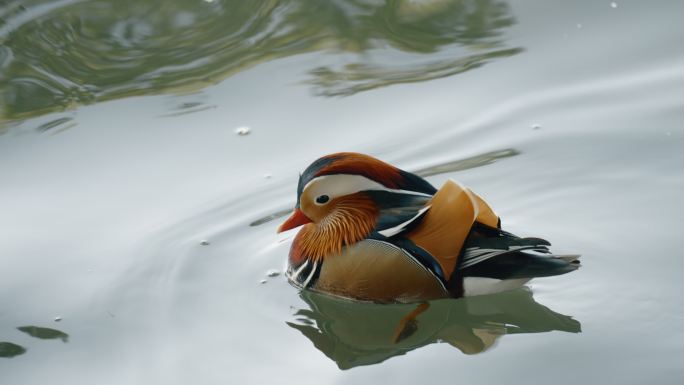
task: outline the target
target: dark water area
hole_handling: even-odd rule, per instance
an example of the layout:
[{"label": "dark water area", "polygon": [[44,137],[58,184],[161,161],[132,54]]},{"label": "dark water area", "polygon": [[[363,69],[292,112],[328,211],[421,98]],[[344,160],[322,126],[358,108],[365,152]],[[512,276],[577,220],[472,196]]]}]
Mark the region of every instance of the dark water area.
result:
[{"label": "dark water area", "polygon": [[[406,384],[420,382],[575,384],[580,383],[679,384],[682,380],[684,302],[679,272],[684,266],[679,240],[684,209],[684,48],[683,3],[676,1],[507,1],[485,0],[229,1],[211,0],[129,1],[6,1],[0,1],[0,375],[3,383],[185,384],[268,383]],[[536,279],[516,291],[464,299],[432,301],[426,309],[414,304],[381,305],[351,302],[294,289],[282,274],[293,234],[276,234],[277,226],[293,206],[298,173],[320,155],[337,151],[362,151],[419,174],[438,187],[451,177],[479,193],[497,210],[507,231],[549,239],[558,253],[582,253],[582,269],[564,276]]]}]

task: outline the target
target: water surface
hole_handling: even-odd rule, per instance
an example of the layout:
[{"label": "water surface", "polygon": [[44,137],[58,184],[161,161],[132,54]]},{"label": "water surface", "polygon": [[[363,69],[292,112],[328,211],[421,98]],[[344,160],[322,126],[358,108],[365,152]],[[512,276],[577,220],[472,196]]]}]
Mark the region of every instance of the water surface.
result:
[{"label": "water surface", "polygon": [[[684,343],[679,222],[683,216],[684,98],[683,4],[675,1],[554,1],[541,2],[468,0],[380,1],[26,1],[4,1],[0,7],[0,230],[0,372],[7,383],[185,384],[266,383],[414,383],[427,381],[557,383],[679,384]],[[525,289],[488,297],[433,302],[404,335],[398,326],[415,305],[361,305],[296,291],[281,275],[268,277],[269,270],[282,271],[292,234],[276,235],[277,218],[293,206],[298,172],[325,152],[362,151],[423,175],[436,186],[453,177],[484,196],[500,214],[505,228],[520,235],[548,238],[559,253],[583,253],[583,268],[569,275],[535,280]],[[249,135],[236,135],[238,127],[250,127]]]}]

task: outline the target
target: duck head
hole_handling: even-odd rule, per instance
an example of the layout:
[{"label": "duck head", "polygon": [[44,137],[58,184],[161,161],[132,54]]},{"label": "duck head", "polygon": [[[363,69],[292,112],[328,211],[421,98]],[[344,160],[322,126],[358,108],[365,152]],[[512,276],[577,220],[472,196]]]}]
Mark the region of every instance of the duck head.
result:
[{"label": "duck head", "polygon": [[362,154],[345,152],[328,155],[313,162],[300,176],[297,191],[297,202],[293,213],[278,229],[278,233],[304,225],[294,242],[290,254],[291,262],[296,264],[306,257],[318,261],[328,255],[338,253],[345,245],[350,245],[366,238],[380,225],[384,227],[401,220],[407,215],[414,215],[436,191],[433,186],[421,178],[370,156]]}]

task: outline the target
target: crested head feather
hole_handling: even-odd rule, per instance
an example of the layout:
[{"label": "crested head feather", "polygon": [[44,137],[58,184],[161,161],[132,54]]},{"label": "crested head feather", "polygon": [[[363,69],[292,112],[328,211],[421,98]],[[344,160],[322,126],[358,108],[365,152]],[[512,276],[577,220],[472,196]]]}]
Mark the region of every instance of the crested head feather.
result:
[{"label": "crested head feather", "polygon": [[349,152],[341,152],[323,156],[315,161],[300,175],[297,194],[299,199],[305,186],[314,179],[323,176],[341,174],[362,176],[380,184],[389,189],[412,191],[431,195],[435,193],[436,189],[421,177],[400,169],[373,157],[364,154]]},{"label": "crested head feather", "polygon": [[324,158],[333,160],[326,164],[315,173],[315,177],[338,174],[362,175],[389,188],[395,189],[399,189],[403,183],[403,179],[399,169],[389,164],[367,155],[358,153],[345,152],[343,153],[331,154]]}]

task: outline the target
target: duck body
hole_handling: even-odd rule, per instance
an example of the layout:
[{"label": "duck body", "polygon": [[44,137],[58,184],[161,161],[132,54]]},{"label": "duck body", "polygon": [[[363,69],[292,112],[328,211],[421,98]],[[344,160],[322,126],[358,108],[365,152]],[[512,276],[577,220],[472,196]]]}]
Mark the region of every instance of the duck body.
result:
[{"label": "duck body", "polygon": [[482,198],[451,179],[438,190],[422,178],[366,155],[354,153],[338,153],[323,157],[312,163],[300,177],[295,211],[280,227],[279,232],[303,226],[294,238],[289,254],[287,276],[291,283],[301,288],[352,299],[385,303],[396,302],[414,302],[443,298],[488,294],[517,288],[535,277],[558,275],[576,270],[579,265],[578,256],[562,256],[551,254],[548,241],[537,238],[521,238],[502,230],[500,219]]}]

